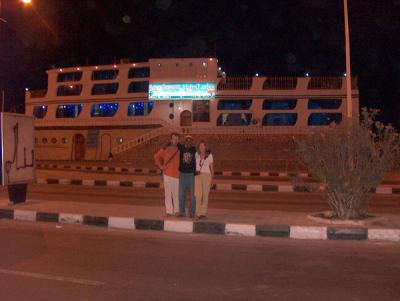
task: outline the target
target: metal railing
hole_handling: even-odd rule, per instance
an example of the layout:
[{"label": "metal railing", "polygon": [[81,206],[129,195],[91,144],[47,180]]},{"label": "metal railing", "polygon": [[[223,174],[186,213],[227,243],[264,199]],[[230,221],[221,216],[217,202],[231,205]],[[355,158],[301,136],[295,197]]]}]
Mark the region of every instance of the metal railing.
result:
[{"label": "metal railing", "polygon": [[236,126],[228,127],[206,127],[202,128],[196,127],[175,127],[168,125],[154,130],[153,130],[112,148],[113,155],[115,155],[129,151],[141,145],[142,145],[155,138],[175,132],[185,135],[191,134],[192,135],[233,135],[252,136],[281,135],[305,135],[310,131],[310,127],[270,127],[235,127]]},{"label": "metal railing", "polygon": [[269,77],[264,81],[263,86],[263,90],[292,90],[296,89],[297,85],[297,77]]},{"label": "metal railing", "polygon": [[351,84],[352,84],[352,88],[353,90],[357,90],[358,88],[358,77],[352,77]]},{"label": "metal railing", "polygon": [[308,83],[307,89],[340,89],[342,88],[343,78],[339,77],[311,77]]},{"label": "metal railing", "polygon": [[[129,117],[121,118],[116,116],[114,117],[108,117],[100,118],[102,117],[92,118],[83,118],[79,117],[73,119],[73,126],[83,126],[81,125],[90,126],[97,126],[101,125],[114,126],[119,125],[123,126],[134,125],[155,125],[168,126],[168,124],[165,120],[156,118],[148,118],[137,120],[133,119]],[[71,126],[71,119],[67,118],[60,118],[58,119],[35,119],[34,122],[35,127],[40,127],[63,126]]]},{"label": "metal railing", "polygon": [[250,126],[246,127],[240,126],[230,126],[228,127],[209,127],[205,128],[193,127],[183,127],[176,131],[180,132],[183,134],[201,134],[236,135],[260,135],[283,134],[287,135],[290,134],[305,134],[310,133],[311,127],[299,127],[277,126],[272,127]]},{"label": "metal railing", "polygon": [[218,84],[217,90],[250,90],[252,86],[253,78],[251,77],[228,77],[221,79],[221,80]]},{"label": "metal railing", "polygon": [[30,98],[41,98],[46,96],[47,92],[47,90],[46,89],[42,89],[40,90],[34,90],[30,91],[29,96],[30,94]]},{"label": "metal railing", "polygon": [[117,146],[113,147],[111,151],[113,155],[116,155],[130,150],[149,141],[154,138],[171,133],[171,129],[168,127],[161,127],[146,133]]}]

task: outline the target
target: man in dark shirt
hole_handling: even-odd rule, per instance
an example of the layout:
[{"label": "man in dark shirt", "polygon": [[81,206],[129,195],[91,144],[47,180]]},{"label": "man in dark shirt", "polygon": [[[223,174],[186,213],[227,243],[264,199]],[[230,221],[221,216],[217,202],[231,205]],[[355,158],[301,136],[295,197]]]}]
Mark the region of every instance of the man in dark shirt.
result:
[{"label": "man in dark shirt", "polygon": [[178,147],[180,151],[180,160],[179,169],[180,173],[179,184],[179,206],[180,212],[179,216],[183,217],[185,215],[185,211],[186,199],[185,201],[186,190],[188,190],[190,195],[190,202],[189,215],[192,219],[194,217],[196,205],[195,203],[194,188],[194,177],[196,166],[196,162],[195,157],[196,149],[193,145],[193,138],[190,136],[186,136],[184,141],[184,145],[179,143]]}]

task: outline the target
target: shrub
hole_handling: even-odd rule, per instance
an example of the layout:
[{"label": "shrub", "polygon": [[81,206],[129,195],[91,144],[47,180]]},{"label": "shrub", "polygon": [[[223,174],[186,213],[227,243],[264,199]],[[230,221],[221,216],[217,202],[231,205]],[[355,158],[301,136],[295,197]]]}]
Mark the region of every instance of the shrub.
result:
[{"label": "shrub", "polygon": [[301,160],[311,173],[314,179],[325,186],[324,194],[328,204],[334,216],[340,219],[354,219],[361,218],[366,215],[371,193],[383,180],[386,174],[398,164],[400,151],[399,136],[393,127],[384,125],[376,120],[378,110],[362,108],[361,121],[346,119],[339,125],[332,125],[326,128],[315,130],[303,140],[296,140],[298,153]]}]

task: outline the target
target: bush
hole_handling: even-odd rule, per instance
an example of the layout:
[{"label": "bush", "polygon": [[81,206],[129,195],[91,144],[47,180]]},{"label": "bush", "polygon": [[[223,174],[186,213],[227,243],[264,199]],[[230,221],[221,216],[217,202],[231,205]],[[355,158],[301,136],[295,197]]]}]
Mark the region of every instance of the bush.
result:
[{"label": "bush", "polygon": [[362,108],[361,122],[354,120],[345,120],[339,125],[332,125],[326,128],[315,130],[303,140],[296,140],[298,153],[301,160],[311,173],[314,179],[325,186],[324,193],[328,204],[334,216],[340,219],[354,219],[361,218],[366,215],[371,193],[383,180],[388,171],[398,165],[400,151],[399,136],[393,127],[384,125],[376,120],[378,111]]}]

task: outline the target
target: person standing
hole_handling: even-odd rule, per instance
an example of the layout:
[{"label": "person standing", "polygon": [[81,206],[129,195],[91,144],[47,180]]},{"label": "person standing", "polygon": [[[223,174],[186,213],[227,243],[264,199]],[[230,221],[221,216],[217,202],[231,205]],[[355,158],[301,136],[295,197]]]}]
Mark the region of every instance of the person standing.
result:
[{"label": "person standing", "polygon": [[185,137],[183,145],[178,143],[178,147],[180,151],[180,162],[179,169],[180,173],[179,184],[179,195],[180,205],[179,203],[180,212],[179,216],[182,217],[185,215],[186,199],[186,190],[190,191],[189,192],[190,198],[189,217],[193,218],[195,214],[196,205],[194,193],[194,177],[196,166],[196,162],[195,157],[196,149],[193,145],[193,138],[189,135]]},{"label": "person standing", "polygon": [[196,155],[195,153],[196,165],[195,187],[196,209],[196,219],[204,218],[207,213],[209,193],[214,172],[213,163],[214,162],[212,153],[206,150],[206,145],[204,141],[201,141],[198,145]]},{"label": "person standing", "polygon": [[170,142],[167,146],[160,149],[154,156],[155,164],[160,168],[163,173],[163,178],[165,194],[165,200],[166,216],[178,215],[179,213],[179,149],[177,145],[179,141],[179,134],[172,132]]}]

